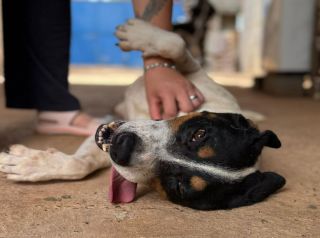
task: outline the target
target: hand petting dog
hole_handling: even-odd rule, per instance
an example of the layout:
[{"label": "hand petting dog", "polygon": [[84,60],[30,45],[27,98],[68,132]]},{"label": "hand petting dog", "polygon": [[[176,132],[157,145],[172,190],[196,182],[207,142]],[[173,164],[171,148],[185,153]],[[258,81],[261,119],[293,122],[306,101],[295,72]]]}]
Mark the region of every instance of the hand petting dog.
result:
[{"label": "hand petting dog", "polygon": [[204,97],[200,91],[188,80],[182,75],[174,69],[159,67],[146,72],[144,76],[147,98],[148,99],[149,111],[151,118],[155,120],[163,119],[167,119],[175,117],[180,111],[186,113],[194,111],[204,103]]}]

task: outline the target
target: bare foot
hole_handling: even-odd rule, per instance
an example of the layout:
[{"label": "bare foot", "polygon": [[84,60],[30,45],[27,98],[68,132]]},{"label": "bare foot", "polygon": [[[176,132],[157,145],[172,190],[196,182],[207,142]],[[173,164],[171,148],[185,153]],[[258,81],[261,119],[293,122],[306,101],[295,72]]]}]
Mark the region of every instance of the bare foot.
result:
[{"label": "bare foot", "polygon": [[99,125],[108,121],[110,122],[113,118],[112,116],[107,117],[103,118],[95,118],[83,112],[77,110],[77,111],[58,112],[56,111],[43,111],[39,112],[38,117],[38,123],[36,127],[36,132],[44,134],[68,134],[73,135],[86,136],[93,135],[96,131],[96,130]]}]

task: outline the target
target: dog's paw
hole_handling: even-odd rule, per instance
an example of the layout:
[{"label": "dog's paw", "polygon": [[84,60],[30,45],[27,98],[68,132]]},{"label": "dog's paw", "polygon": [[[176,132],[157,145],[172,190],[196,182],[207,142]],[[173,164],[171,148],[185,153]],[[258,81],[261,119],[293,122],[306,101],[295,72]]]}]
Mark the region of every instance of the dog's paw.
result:
[{"label": "dog's paw", "polygon": [[156,51],[150,42],[153,42],[153,37],[154,39],[153,32],[158,29],[148,23],[138,19],[131,19],[124,24],[117,27],[115,34],[119,40],[119,47],[125,51],[138,50],[143,52],[144,56],[148,55],[149,56],[154,55],[157,53]]},{"label": "dog's paw", "polygon": [[160,56],[165,58],[174,59],[181,56],[181,55],[185,50],[185,44],[183,40],[178,35],[168,31],[159,28],[154,26],[149,23],[139,19],[131,19],[124,24],[117,27],[115,34],[119,40],[118,46],[125,51],[137,50],[142,51],[144,57],[156,56]]},{"label": "dog's paw", "polygon": [[0,172],[7,174],[7,179],[17,181],[27,181],[31,182],[42,181],[46,181],[56,179],[79,179],[87,175],[87,168],[80,163],[79,163],[69,155],[67,155],[54,149],[49,149],[45,151],[30,149],[21,145],[15,145],[10,148],[8,152],[4,152],[0,153]]},{"label": "dog's paw", "polygon": [[31,156],[36,154],[40,151],[38,150],[32,149],[20,144],[16,144],[9,147],[8,154],[18,156]]},{"label": "dog's paw", "polygon": [[119,40],[118,46],[125,51],[137,50],[142,51],[144,57],[159,56],[170,59],[175,59],[180,57],[185,51],[185,42],[176,34],[159,28],[154,26],[149,23],[139,19],[131,19],[124,24],[117,27],[115,34]]}]

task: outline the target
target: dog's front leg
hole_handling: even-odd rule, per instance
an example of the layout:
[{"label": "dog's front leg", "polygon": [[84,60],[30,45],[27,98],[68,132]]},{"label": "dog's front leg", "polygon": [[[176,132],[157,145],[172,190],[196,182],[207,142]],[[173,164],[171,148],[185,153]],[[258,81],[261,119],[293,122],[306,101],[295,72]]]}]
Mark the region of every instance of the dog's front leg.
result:
[{"label": "dog's front leg", "polygon": [[127,51],[134,50],[138,50],[142,52],[144,57],[156,56],[160,56],[164,58],[172,60],[176,64],[177,68],[180,72],[184,74],[188,74],[196,72],[200,69],[200,64],[192,57],[190,53],[186,48],[185,42],[178,34],[164,30],[152,25],[149,23],[139,19],[131,19],[124,24],[117,27],[116,33],[115,33],[119,40],[119,46],[122,50]]},{"label": "dog's front leg", "polygon": [[79,148],[74,155],[69,155],[66,154],[51,148],[44,151],[31,149],[21,145],[13,145],[7,153],[0,153],[0,172],[6,173],[9,180],[34,182],[38,181],[61,180],[74,180],[81,179],[98,169],[110,166],[109,158],[96,145],[93,136],[90,136]]}]

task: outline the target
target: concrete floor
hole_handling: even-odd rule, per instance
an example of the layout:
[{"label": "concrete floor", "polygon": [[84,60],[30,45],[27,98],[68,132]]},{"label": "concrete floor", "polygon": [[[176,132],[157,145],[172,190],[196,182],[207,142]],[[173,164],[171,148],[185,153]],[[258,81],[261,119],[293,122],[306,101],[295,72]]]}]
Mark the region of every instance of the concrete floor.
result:
[{"label": "concrete floor", "polygon": [[[202,212],[182,207],[160,199],[156,193],[140,187],[140,196],[134,203],[122,205],[113,205],[107,202],[107,193],[109,170],[98,171],[82,181],[68,182],[59,181],[35,184],[21,183],[14,183],[6,180],[4,176],[0,174],[0,237],[191,237],[320,237],[320,184],[319,180],[320,168],[320,103],[306,98],[276,98],[247,89],[230,89],[239,100],[242,107],[260,112],[267,116],[267,120],[259,125],[263,129],[271,129],[278,134],[284,146],[279,150],[265,149],[262,158],[262,169],[275,171],[287,178],[286,187],[265,201],[256,205],[227,211],[218,211]],[[30,147],[39,148],[55,147],[62,151],[72,153],[79,145],[84,138],[69,136],[44,136],[33,133],[35,113],[27,111],[6,110],[1,106],[0,133],[0,148],[12,143],[22,143]],[[85,110],[95,115],[102,115],[111,111],[111,106],[120,99],[124,88],[119,86],[108,87],[86,86],[73,86],[72,90],[81,100]],[[1,104],[3,104],[3,99],[0,95]]]}]

